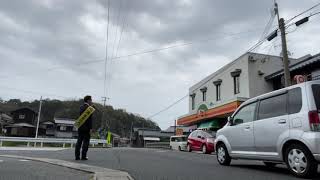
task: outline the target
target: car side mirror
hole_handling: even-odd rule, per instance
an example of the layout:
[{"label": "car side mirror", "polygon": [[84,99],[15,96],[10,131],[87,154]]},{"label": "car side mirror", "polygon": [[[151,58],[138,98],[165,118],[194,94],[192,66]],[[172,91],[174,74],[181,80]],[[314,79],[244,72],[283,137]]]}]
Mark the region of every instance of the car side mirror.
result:
[{"label": "car side mirror", "polygon": [[234,124],[242,124],[244,122],[243,119],[235,119]]},{"label": "car side mirror", "polygon": [[201,136],[197,136],[197,138],[203,138]]},{"label": "car side mirror", "polygon": [[232,127],[233,123],[233,119],[230,115],[228,118],[229,125],[230,124]]},{"label": "car side mirror", "polygon": [[206,139],[204,138],[206,137],[201,137],[202,140]]}]

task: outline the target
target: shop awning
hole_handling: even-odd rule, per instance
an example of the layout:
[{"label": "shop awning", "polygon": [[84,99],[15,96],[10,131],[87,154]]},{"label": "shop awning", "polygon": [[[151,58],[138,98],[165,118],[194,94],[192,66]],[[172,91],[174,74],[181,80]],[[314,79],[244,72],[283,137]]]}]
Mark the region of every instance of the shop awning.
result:
[{"label": "shop awning", "polygon": [[211,120],[213,121],[204,122],[199,125],[198,129],[206,129],[215,128],[219,128],[219,125],[218,120]]},{"label": "shop awning", "polygon": [[187,126],[196,124],[202,121],[207,120],[211,118],[217,118],[225,116],[225,117],[232,113],[239,107],[241,103],[245,101],[244,98],[239,99],[230,102],[207,110],[208,111],[202,112],[204,111],[200,111],[197,113],[182,117],[181,118],[177,120],[177,124]]}]

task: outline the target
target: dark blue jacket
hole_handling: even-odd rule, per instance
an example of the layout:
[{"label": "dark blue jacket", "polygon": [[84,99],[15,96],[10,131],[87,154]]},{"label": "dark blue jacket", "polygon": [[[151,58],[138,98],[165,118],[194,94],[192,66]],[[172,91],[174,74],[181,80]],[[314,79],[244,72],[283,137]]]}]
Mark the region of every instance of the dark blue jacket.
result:
[{"label": "dark blue jacket", "polygon": [[[78,130],[79,131],[86,132],[90,131],[91,128],[92,130],[92,115],[90,115],[90,116],[86,121]],[[83,104],[80,108],[80,116],[89,106],[89,105],[85,103],[86,104]]]}]

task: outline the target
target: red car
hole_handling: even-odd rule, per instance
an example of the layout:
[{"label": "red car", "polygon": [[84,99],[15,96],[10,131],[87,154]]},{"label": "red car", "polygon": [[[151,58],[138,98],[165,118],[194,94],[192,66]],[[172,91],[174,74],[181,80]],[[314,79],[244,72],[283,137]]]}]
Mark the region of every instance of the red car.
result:
[{"label": "red car", "polygon": [[212,154],[210,153],[214,152],[214,137],[210,134],[204,131],[200,130],[195,130],[189,135],[188,140],[187,147],[187,151],[191,152],[191,151],[195,150],[196,151],[201,151],[205,154]]}]

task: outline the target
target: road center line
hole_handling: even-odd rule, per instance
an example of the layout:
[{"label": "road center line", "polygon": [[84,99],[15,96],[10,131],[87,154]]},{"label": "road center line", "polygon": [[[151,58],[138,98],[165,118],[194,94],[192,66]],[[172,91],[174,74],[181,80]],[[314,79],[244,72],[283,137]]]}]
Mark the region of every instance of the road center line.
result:
[{"label": "road center line", "polygon": [[21,159],[18,161],[23,162],[28,162],[30,160]]}]

